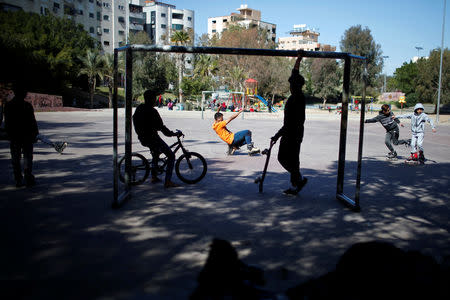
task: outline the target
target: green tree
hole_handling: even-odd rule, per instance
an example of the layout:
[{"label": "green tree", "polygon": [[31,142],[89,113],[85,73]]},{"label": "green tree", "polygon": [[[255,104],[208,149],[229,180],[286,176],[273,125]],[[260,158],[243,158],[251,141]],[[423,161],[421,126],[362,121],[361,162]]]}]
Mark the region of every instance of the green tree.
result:
[{"label": "green tree", "polygon": [[22,79],[26,77],[33,82],[35,90],[46,92],[59,92],[65,86],[78,77],[80,66],[79,57],[85,54],[87,49],[98,49],[98,43],[84,30],[83,26],[65,18],[58,18],[52,15],[44,16],[20,11],[18,12],[0,12],[0,57],[0,76],[3,81],[12,81],[18,78]]},{"label": "green tree", "polygon": [[[191,41],[191,37],[189,33],[185,31],[181,30],[182,31],[176,31],[172,34],[171,38],[171,42],[179,46],[185,45],[189,42]],[[183,53],[179,55],[178,69],[178,73],[179,99],[181,103],[184,103],[182,86],[183,71],[184,63],[184,57],[185,57],[184,53]]]},{"label": "green tree", "polygon": [[93,100],[96,87],[97,76],[101,79],[103,78],[104,61],[102,57],[98,51],[94,51],[88,50],[85,56],[79,57],[82,64],[82,66],[79,72],[79,75],[85,75],[87,76],[89,92],[90,96],[90,108],[93,108],[94,104]]},{"label": "green tree", "polygon": [[225,78],[225,82],[233,91],[242,92],[244,89],[244,84],[243,86],[245,79],[249,77],[248,76],[244,69],[238,66],[234,66],[229,70]]},{"label": "green tree", "polygon": [[[258,56],[260,57],[236,55],[228,56],[219,56],[219,73],[220,77],[226,79],[233,70],[233,68],[240,67],[249,77],[258,81],[258,93],[264,95],[273,94],[272,85],[272,81],[280,82],[280,80],[275,80],[275,74],[281,74],[275,70],[278,70],[277,57]],[[268,36],[267,31],[256,28],[247,28],[240,26],[230,26],[227,31],[223,32],[219,38],[215,38],[211,40],[213,46],[226,47],[243,48],[274,49],[275,45]],[[283,92],[288,92],[288,89]]]},{"label": "green tree", "polygon": [[[370,29],[367,27],[363,29],[361,25],[355,25],[346,30],[340,42],[340,47],[342,52],[347,52],[356,55],[367,57],[368,87],[374,88],[376,85],[376,78],[381,72],[383,67],[383,63],[381,46],[374,41]],[[351,78],[350,93],[356,95],[361,95],[362,93],[363,83],[362,76],[364,69],[364,61],[352,59],[351,64]]]},{"label": "green tree", "polygon": [[[103,58],[104,62],[104,66],[102,71],[103,75],[103,78],[105,78],[107,82],[108,90],[108,104],[109,108],[112,108],[112,99],[114,84],[114,55],[109,53],[106,53]],[[118,60],[118,73],[122,73],[124,70],[124,64],[123,55],[119,55]]]},{"label": "green tree", "polygon": [[416,85],[418,74],[418,68],[417,63],[410,62],[408,63],[404,62],[401,67],[396,69],[393,76],[392,83],[395,89],[403,92],[407,96],[416,91]]},{"label": "green tree", "polygon": [[328,99],[338,98],[342,90],[341,83],[342,73],[338,63],[333,59],[313,59],[311,66],[311,77],[313,88],[314,96],[322,98],[324,106]]},{"label": "green tree", "polygon": [[[416,92],[421,102],[436,103],[437,105],[437,100],[439,84],[440,55],[441,53],[440,49],[435,49],[430,52],[428,59],[420,59],[417,63],[418,72],[417,81]],[[450,103],[450,53],[449,49],[444,49],[442,71],[441,94],[440,102],[443,104]]]}]

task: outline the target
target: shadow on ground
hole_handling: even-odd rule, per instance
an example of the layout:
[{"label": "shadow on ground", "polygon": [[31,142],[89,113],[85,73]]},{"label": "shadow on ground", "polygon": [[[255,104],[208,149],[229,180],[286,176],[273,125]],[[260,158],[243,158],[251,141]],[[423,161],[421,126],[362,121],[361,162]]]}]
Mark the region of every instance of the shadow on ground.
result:
[{"label": "shadow on ground", "polygon": [[[38,186],[28,189],[15,189],[6,172],[2,172],[0,222],[5,247],[1,247],[0,278],[10,287],[26,285],[30,289],[20,289],[20,295],[41,298],[61,296],[66,299],[95,298],[114,295],[116,299],[127,299],[139,296],[149,299],[185,299],[196,286],[196,277],[206,258],[209,243],[214,236],[232,241],[243,261],[260,266],[266,271],[269,289],[279,292],[309,278],[323,274],[332,269],[343,252],[356,242],[378,240],[390,242],[403,249],[418,249],[437,258],[450,254],[449,216],[449,164],[435,164],[413,167],[365,158],[361,199],[362,213],[354,213],[345,208],[334,198],[336,179],[336,161],[326,173],[308,169],[302,170],[309,178],[308,184],[298,197],[285,196],[280,193],[288,178],[284,173],[268,172],[264,193],[259,195],[257,185],[252,182],[260,173],[223,167],[230,162],[208,159],[208,175],[200,183],[169,190],[147,182],[133,189],[133,197],[120,210],[112,210],[112,166],[110,153],[76,157],[67,153],[64,160],[52,153],[36,163]],[[348,162],[346,168],[346,191],[351,196],[353,192],[356,162]],[[93,149],[100,149],[111,137],[100,133],[92,144]],[[8,171],[9,163],[7,152],[2,143],[1,168]],[[38,147],[37,151],[45,153],[49,149]],[[282,269],[288,270],[288,276],[282,276]]]}]

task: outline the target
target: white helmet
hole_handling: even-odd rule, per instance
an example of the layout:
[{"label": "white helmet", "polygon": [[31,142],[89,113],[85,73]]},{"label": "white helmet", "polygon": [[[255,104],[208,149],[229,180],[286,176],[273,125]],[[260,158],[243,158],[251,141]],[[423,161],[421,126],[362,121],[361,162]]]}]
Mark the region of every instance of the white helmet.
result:
[{"label": "white helmet", "polygon": [[424,110],[424,105],[423,107],[422,103],[417,103],[414,108],[414,111],[415,113],[417,109],[421,109]]}]

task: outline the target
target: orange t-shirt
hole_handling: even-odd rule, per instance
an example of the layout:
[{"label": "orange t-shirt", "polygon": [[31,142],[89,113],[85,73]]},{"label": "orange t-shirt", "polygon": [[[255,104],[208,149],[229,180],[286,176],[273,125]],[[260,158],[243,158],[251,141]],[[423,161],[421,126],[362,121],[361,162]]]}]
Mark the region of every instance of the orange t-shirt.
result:
[{"label": "orange t-shirt", "polygon": [[220,122],[214,122],[212,126],[213,129],[217,134],[220,138],[228,144],[232,144],[232,143],[234,139],[234,133],[230,132],[226,127],[227,123],[226,121],[222,121]]}]

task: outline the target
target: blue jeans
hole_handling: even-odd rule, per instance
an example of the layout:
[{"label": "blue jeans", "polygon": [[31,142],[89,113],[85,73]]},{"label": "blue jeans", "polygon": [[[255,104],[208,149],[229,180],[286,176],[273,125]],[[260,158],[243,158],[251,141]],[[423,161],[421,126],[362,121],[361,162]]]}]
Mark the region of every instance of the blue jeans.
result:
[{"label": "blue jeans", "polygon": [[234,135],[234,139],[231,145],[237,147],[239,147],[245,144],[249,145],[249,147],[252,143],[251,135],[251,131],[249,130],[245,130],[237,132]]},{"label": "blue jeans", "polygon": [[162,153],[166,155],[167,159],[166,171],[165,180],[166,183],[171,181],[172,174],[175,160],[175,155],[168,145],[158,136],[148,145],[150,149],[152,156],[152,168],[151,172],[152,176],[156,177],[157,175],[158,162],[160,154]]}]

